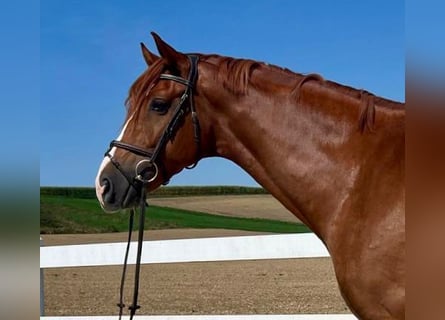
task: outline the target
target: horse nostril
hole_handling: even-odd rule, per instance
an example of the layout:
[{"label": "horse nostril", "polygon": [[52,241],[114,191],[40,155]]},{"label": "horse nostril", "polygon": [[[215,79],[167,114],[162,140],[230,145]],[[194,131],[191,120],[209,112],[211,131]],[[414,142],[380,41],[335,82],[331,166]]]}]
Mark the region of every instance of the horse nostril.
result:
[{"label": "horse nostril", "polygon": [[113,186],[110,180],[106,178],[105,178],[101,180],[101,185],[103,188],[102,194],[103,198],[106,202],[111,204],[114,203],[115,199],[115,194],[113,191]]},{"label": "horse nostril", "polygon": [[110,181],[106,178],[104,178],[103,180],[102,178],[101,185],[103,189],[102,190],[103,194],[106,194],[110,188]]}]

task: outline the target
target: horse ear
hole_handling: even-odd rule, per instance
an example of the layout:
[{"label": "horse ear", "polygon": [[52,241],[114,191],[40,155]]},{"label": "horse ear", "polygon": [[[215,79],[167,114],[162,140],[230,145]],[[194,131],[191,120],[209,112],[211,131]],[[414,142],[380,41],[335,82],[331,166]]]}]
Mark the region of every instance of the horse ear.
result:
[{"label": "horse ear", "polygon": [[151,32],[155,42],[160,55],[163,58],[167,61],[168,66],[172,67],[176,69],[180,69],[179,67],[182,65],[187,62],[187,57],[183,54],[177,51],[172,47],[160,38],[155,32]]},{"label": "horse ear", "polygon": [[143,56],[148,66],[152,65],[155,61],[159,59],[161,57],[159,57],[148,50],[148,49],[142,42],[140,43]]}]

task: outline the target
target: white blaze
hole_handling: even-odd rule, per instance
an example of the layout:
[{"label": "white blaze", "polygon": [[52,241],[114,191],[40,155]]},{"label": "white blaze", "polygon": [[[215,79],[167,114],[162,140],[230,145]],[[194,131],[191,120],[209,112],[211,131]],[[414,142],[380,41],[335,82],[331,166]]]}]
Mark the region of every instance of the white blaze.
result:
[{"label": "white blaze", "polygon": [[[104,206],[104,201],[102,195],[104,190],[104,186],[101,186],[100,181],[100,177],[102,172],[107,165],[111,162],[109,157],[105,156],[99,168],[95,181],[96,195],[102,207]],[[121,132],[117,138],[116,137],[117,142],[121,140],[128,125],[132,118],[132,115],[125,124]],[[111,156],[114,156],[115,150],[116,152],[116,147],[113,147],[109,152]]]}]

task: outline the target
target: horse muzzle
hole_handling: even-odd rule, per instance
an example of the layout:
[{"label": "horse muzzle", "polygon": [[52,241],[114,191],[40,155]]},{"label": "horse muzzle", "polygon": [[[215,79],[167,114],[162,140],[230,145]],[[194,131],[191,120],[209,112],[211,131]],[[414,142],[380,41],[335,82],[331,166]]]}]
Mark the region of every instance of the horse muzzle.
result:
[{"label": "horse muzzle", "polygon": [[96,180],[96,194],[102,208],[107,212],[115,212],[124,209],[136,207],[140,202],[140,197],[142,188],[147,188],[150,183],[157,179],[159,173],[158,166],[152,163],[148,160],[141,160],[136,165],[135,170],[124,170],[122,166],[116,167],[116,165],[107,165],[101,172]]}]

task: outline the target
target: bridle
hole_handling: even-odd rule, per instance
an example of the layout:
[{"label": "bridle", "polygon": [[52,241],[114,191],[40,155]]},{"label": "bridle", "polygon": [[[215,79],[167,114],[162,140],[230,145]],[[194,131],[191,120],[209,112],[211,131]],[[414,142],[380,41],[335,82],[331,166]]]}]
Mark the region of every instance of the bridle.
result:
[{"label": "bridle", "polygon": [[[190,63],[190,68],[187,80],[178,76],[167,74],[161,74],[159,80],[171,80],[186,86],[185,90],[179,100],[172,117],[153,151],[142,148],[141,147],[117,140],[112,140],[108,149],[105,153],[105,157],[108,157],[113,165],[125,178],[129,184],[128,188],[133,187],[136,191],[140,191],[140,200],[139,205],[140,209],[139,224],[138,243],[135,272],[133,298],[133,302],[128,308],[130,311],[130,320],[134,318],[136,311],[141,307],[137,304],[138,296],[140,265],[141,260],[145,215],[145,210],[148,205],[146,201],[146,187],[157,178],[159,171],[159,166],[157,163],[160,153],[164,150],[167,143],[173,139],[186,114],[190,111],[194,128],[194,139],[196,146],[196,161],[190,166],[185,168],[190,169],[195,167],[199,161],[200,149],[200,126],[193,100],[193,91],[195,87],[198,73],[197,67],[199,58],[197,55],[187,55]],[[126,174],[117,160],[113,158],[111,151],[113,147],[123,149],[144,158],[137,163],[135,167],[135,176],[131,178]],[[125,305],[123,302],[123,295],[127,264],[133,226],[134,214],[134,209],[130,210],[129,225],[129,231],[123,267],[120,290],[120,296],[118,305],[119,309],[119,319],[121,319]],[[146,164],[150,168],[155,170],[151,177],[145,178],[143,174],[143,164]],[[185,104],[188,99],[189,103]]]},{"label": "bridle", "polygon": [[[110,144],[109,149],[105,152],[105,156],[110,158],[112,163],[124,176],[130,185],[138,189],[134,184],[134,181],[149,183],[155,180],[159,172],[159,166],[157,163],[161,151],[165,149],[166,144],[174,138],[178,128],[186,114],[191,111],[192,122],[194,127],[194,139],[196,146],[197,159],[195,163],[185,168],[190,169],[194,168],[197,164],[200,152],[200,126],[193,99],[193,92],[196,83],[198,72],[197,64],[200,56],[194,55],[187,55],[190,63],[190,67],[188,79],[169,74],[161,74],[159,80],[171,80],[186,86],[186,88],[179,100],[172,117],[154,149],[148,150],[132,144],[116,140],[112,140]],[[115,160],[110,152],[113,147],[120,148],[145,158],[137,163],[135,170],[135,176],[131,180],[123,171],[119,163]],[[155,170],[153,176],[145,180],[137,169],[145,162]],[[189,99],[189,104],[184,103]]]}]

